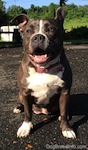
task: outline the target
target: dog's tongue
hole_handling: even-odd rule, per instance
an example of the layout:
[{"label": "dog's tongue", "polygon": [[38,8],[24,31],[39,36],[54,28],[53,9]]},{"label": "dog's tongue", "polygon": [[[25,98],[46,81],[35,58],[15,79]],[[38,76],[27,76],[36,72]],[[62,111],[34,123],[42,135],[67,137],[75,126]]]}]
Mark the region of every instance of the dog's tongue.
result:
[{"label": "dog's tongue", "polygon": [[37,70],[39,73],[43,73],[45,70],[45,68],[39,67],[38,66]]}]

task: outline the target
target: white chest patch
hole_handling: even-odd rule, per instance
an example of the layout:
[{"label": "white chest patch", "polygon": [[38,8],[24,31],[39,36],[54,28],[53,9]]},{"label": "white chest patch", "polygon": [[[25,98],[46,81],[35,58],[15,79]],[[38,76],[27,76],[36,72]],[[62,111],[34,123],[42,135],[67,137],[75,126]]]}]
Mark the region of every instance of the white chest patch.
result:
[{"label": "white chest patch", "polygon": [[[33,90],[32,95],[33,96],[37,98],[37,104],[45,104],[49,103],[49,99],[55,94],[57,93],[57,89],[60,87],[63,87],[64,80],[63,82],[62,78],[64,70],[64,67],[61,65],[60,64],[58,69],[58,66],[53,67],[55,68],[49,69],[51,70],[47,73],[41,73],[35,72],[35,69],[33,68],[29,68],[30,76],[26,78],[27,83],[28,85],[28,89],[32,89]],[[61,70],[57,70],[61,67],[63,68]]]}]

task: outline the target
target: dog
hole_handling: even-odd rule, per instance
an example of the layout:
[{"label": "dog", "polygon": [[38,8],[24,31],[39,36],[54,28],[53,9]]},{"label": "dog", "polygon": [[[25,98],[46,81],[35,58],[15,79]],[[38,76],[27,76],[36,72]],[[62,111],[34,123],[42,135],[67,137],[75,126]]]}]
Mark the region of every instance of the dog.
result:
[{"label": "dog", "polygon": [[32,116],[33,112],[36,114],[50,114],[55,113],[57,110],[59,115],[60,113],[59,119],[61,131],[64,137],[73,139],[77,137],[75,133],[70,126],[68,120],[67,121],[68,108],[69,96],[72,83],[72,73],[68,60],[67,60],[63,46],[63,30],[64,12],[61,6],[56,10],[56,14],[54,19],[29,19],[27,15],[23,14],[21,14],[14,18],[13,21],[17,21],[18,22],[19,30],[22,36],[23,40],[24,57],[23,58],[18,71],[18,88],[19,86],[18,103],[21,104],[14,109],[14,113],[18,113],[24,110],[24,120],[22,124],[19,128],[17,132],[17,137],[27,137],[33,127],[32,120]]}]

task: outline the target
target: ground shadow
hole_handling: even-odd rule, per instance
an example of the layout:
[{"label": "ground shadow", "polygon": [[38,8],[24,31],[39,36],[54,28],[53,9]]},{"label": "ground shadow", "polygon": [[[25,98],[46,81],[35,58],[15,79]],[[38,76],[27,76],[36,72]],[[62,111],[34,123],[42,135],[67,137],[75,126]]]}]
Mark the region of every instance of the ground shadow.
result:
[{"label": "ground shadow", "polygon": [[71,114],[72,116],[75,115],[88,115],[88,94],[82,93],[84,94],[75,94],[70,96],[69,109],[70,116]]},{"label": "ground shadow", "polygon": [[46,118],[41,122],[35,125],[34,126],[31,132],[31,134],[35,132],[37,130],[41,128],[45,125],[50,123],[53,122],[58,119],[58,115],[56,115],[58,114],[54,115],[50,117],[50,115],[46,117],[48,118]]},{"label": "ground shadow", "polygon": [[74,123],[72,126],[72,127],[77,135],[77,130],[79,126],[87,122],[88,120],[88,94],[75,94],[70,96],[69,111],[70,118],[72,118],[72,116],[76,116],[77,115],[82,116],[83,114],[83,118],[82,118],[75,122]]}]

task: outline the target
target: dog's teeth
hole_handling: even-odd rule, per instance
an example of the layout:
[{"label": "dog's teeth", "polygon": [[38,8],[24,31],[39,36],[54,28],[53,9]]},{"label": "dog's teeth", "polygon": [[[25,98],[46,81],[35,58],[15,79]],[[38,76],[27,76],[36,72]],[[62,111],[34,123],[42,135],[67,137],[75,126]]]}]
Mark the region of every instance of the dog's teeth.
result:
[{"label": "dog's teeth", "polygon": [[34,56],[37,61],[38,59],[38,57],[36,55]]},{"label": "dog's teeth", "polygon": [[45,54],[45,58],[47,58],[47,54]]}]

